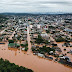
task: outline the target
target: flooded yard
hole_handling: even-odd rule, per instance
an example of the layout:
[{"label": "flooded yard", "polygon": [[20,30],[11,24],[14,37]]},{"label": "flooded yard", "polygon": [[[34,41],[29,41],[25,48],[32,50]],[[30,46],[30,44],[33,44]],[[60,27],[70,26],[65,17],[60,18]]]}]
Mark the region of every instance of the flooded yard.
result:
[{"label": "flooded yard", "polygon": [[[57,43],[58,47],[61,47],[59,48],[63,51],[61,52],[65,54],[65,52],[72,62],[72,54],[68,54],[67,51],[68,53],[71,49],[72,51],[72,47],[63,47],[61,46],[65,43],[63,42],[61,42]],[[66,49],[66,51],[63,50]],[[71,43],[72,45],[72,42]]]}]

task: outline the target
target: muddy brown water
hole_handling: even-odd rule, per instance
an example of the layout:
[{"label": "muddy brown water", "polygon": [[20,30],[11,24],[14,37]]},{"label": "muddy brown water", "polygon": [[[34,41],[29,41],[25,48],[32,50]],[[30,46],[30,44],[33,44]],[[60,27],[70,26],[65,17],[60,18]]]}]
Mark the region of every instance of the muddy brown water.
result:
[{"label": "muddy brown water", "polygon": [[8,43],[7,43],[4,45],[0,45],[0,58],[6,59],[10,61],[11,63],[15,63],[17,65],[26,67],[31,69],[35,72],[72,72],[72,68],[70,68],[61,64],[57,63],[53,62],[55,61],[50,61],[46,59],[41,58],[32,54],[31,49],[30,38],[29,33],[29,29],[28,32],[28,38],[27,38],[29,46],[28,45],[29,49],[27,52],[21,51],[17,49],[12,48],[8,48]]},{"label": "muddy brown water", "polygon": [[[62,47],[62,45],[66,42],[58,42],[57,44],[59,45],[57,46],[61,48],[59,49],[61,49],[63,54],[67,53],[65,54],[67,54],[66,57],[67,55],[70,59],[72,63],[72,54],[68,54],[67,51],[68,53],[71,49],[72,51],[72,47]],[[66,51],[63,50],[66,49]],[[71,43],[72,45],[72,42]]]}]

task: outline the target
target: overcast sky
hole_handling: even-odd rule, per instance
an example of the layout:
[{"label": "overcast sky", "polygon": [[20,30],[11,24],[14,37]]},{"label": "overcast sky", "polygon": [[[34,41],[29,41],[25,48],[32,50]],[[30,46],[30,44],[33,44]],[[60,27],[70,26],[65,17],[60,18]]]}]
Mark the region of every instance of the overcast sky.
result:
[{"label": "overcast sky", "polygon": [[38,12],[39,14],[39,12],[43,13],[48,12],[65,12],[69,13],[72,12],[72,0],[0,0],[0,13],[5,12],[14,12],[27,13],[34,13]]}]

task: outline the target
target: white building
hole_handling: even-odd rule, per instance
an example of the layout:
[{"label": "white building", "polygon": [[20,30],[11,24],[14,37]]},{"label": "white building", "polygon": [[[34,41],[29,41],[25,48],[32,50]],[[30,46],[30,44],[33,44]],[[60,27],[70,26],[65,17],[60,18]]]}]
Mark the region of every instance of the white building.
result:
[{"label": "white building", "polygon": [[29,25],[30,28],[34,27],[32,26],[34,25]]},{"label": "white building", "polygon": [[45,58],[46,57],[42,54],[38,53],[38,56]]},{"label": "white building", "polygon": [[37,25],[37,28],[41,28],[41,25]]}]

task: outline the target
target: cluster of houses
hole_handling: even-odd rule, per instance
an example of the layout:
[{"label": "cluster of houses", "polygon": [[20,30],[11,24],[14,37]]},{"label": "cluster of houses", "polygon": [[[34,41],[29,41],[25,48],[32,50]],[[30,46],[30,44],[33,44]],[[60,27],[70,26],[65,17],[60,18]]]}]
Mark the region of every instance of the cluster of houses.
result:
[{"label": "cluster of houses", "polygon": [[[66,18],[67,18],[70,16],[65,17],[67,16],[62,16],[58,15],[60,16],[39,16],[41,17],[38,16],[35,20],[35,22],[33,18],[31,19],[29,23],[30,29],[31,42],[32,44],[33,54],[38,55],[40,57],[41,57],[53,60],[53,57],[51,57],[46,54],[46,55],[42,53],[44,52],[39,53],[41,52],[38,51],[40,47],[41,49],[43,46],[50,47],[55,50],[55,52],[51,51],[49,53],[53,56],[59,59],[54,59],[57,60],[60,62],[60,60],[64,60],[68,59],[67,62],[70,62],[70,58],[68,57],[64,54],[62,52],[61,48],[56,45],[58,44],[54,44],[52,43],[61,42],[67,42],[62,45],[64,48],[65,46],[68,47],[72,47],[72,45],[70,43],[72,39],[72,38],[71,34],[72,36],[71,27],[72,27],[70,23],[66,23]],[[38,37],[39,34],[41,36],[43,40],[47,40],[48,41],[47,45],[46,43],[38,43],[40,44],[36,43],[36,40]],[[51,36],[54,40],[52,42]],[[68,52],[71,53],[71,50]],[[67,26],[68,28],[66,31]],[[55,39],[56,42],[54,42]],[[59,56],[62,55],[62,57]],[[71,16],[69,17],[71,18]],[[32,21],[33,19],[33,23]],[[69,21],[68,19],[67,21]],[[71,21],[72,23],[72,20]],[[53,46],[54,45],[56,46]]]},{"label": "cluster of houses", "polygon": [[[2,29],[5,29],[2,34],[0,34],[0,41],[10,40],[9,39],[9,38],[13,40],[14,42],[15,43],[11,43],[7,46],[14,48],[17,46],[20,47],[17,49],[21,49],[23,51],[28,49],[27,46],[28,48],[27,37],[27,27],[29,27],[29,32],[31,40],[33,54],[40,56],[38,57],[48,58],[46,59],[57,61],[61,63],[67,64],[65,63],[70,64],[71,62],[69,57],[68,57],[64,54],[63,54],[61,49],[58,45],[57,43],[60,42],[66,42],[64,43],[63,43],[62,47],[72,47],[71,43],[69,42],[72,42],[72,17],[71,15],[66,15],[68,16],[64,15],[27,15],[27,16],[25,15],[23,16],[13,16],[9,17],[9,18],[6,22],[7,27],[6,29],[4,28]],[[48,53],[45,49],[44,52],[42,48],[46,48],[49,52]],[[68,52],[72,54],[72,50],[68,51]],[[49,56],[50,55],[52,56]],[[54,59],[55,57],[55,60]]]}]

